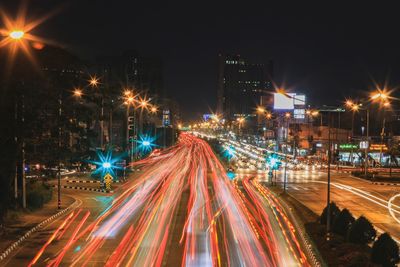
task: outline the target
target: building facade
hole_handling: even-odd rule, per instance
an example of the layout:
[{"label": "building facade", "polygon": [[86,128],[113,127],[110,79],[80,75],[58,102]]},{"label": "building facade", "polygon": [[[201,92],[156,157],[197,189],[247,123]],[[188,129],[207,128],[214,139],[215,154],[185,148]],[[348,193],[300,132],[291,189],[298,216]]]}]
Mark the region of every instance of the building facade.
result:
[{"label": "building facade", "polygon": [[273,69],[272,61],[266,65],[249,63],[239,55],[232,56],[219,54],[218,59],[218,68],[217,112],[223,115],[227,120],[232,121],[239,117],[246,117],[250,115],[254,115],[256,107],[261,104],[260,103],[262,96],[266,95],[268,91],[272,89],[272,84],[271,80]]}]

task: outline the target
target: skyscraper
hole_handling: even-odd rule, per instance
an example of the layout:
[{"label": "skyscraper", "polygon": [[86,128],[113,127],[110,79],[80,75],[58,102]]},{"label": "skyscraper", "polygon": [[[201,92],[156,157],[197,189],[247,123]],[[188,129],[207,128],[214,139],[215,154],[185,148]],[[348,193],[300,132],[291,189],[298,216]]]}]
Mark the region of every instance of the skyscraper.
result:
[{"label": "skyscraper", "polygon": [[256,108],[260,103],[261,97],[267,93],[272,87],[271,79],[273,70],[273,66],[271,60],[267,65],[250,63],[238,55],[235,56],[219,54],[218,75],[218,91],[217,112],[229,120],[233,120],[237,117],[242,116],[250,116],[254,114]]}]

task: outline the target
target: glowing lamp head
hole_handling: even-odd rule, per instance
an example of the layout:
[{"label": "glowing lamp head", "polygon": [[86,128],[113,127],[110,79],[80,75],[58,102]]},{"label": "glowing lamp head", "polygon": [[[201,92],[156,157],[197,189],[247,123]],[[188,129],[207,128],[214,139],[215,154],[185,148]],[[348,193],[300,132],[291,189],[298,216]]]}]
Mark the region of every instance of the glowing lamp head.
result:
[{"label": "glowing lamp head", "polygon": [[148,105],[147,101],[143,100],[140,102],[140,106],[142,107],[146,107]]},{"label": "glowing lamp head", "polygon": [[90,86],[95,87],[97,87],[99,83],[99,79],[95,76],[92,77],[91,76],[89,82]]},{"label": "glowing lamp head", "polygon": [[111,163],[109,162],[103,162],[102,165],[102,167],[106,169],[111,168]]},{"label": "glowing lamp head", "polygon": [[142,142],[142,145],[145,146],[150,146],[151,145],[150,141],[145,140],[145,141]]},{"label": "glowing lamp head", "polygon": [[264,111],[266,110],[262,107],[257,107],[257,112],[262,113],[266,112]]},{"label": "glowing lamp head", "polygon": [[83,95],[82,90],[78,89],[75,89],[73,93],[75,97],[81,97]]},{"label": "glowing lamp head", "polygon": [[346,100],[345,105],[348,107],[352,107],[354,105],[353,101],[349,100]]},{"label": "glowing lamp head", "polygon": [[11,31],[9,34],[9,37],[15,40],[19,40],[23,38],[25,33],[23,32],[25,31],[19,30],[13,30],[15,31]]},{"label": "glowing lamp head", "polygon": [[156,113],[157,111],[157,107],[154,106],[150,108],[152,109],[150,110],[152,113]]}]

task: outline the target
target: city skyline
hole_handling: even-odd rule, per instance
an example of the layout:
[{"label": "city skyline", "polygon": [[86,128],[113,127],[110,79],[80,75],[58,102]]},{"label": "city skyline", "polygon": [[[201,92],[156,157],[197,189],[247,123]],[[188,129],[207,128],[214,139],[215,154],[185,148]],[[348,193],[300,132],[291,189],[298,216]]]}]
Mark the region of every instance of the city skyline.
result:
[{"label": "city skyline", "polygon": [[[397,87],[399,80],[400,64],[398,59],[400,55],[394,45],[399,37],[393,34],[396,23],[389,7],[383,6],[372,7],[347,4],[345,8],[339,5],[327,9],[303,4],[288,7],[278,4],[261,3],[243,6],[222,1],[214,5],[203,4],[196,7],[174,4],[154,6],[144,3],[123,3],[119,5],[108,5],[106,1],[99,1],[95,3],[71,0],[55,4],[51,1],[42,1],[39,6],[32,1],[29,6],[28,16],[43,16],[57,10],[57,14],[34,32],[40,36],[47,37],[56,43],[85,59],[94,60],[97,56],[120,54],[122,50],[137,49],[140,54],[160,56],[164,63],[165,88],[168,94],[176,98],[179,102],[187,119],[199,118],[201,114],[216,107],[216,97],[218,62],[218,53],[241,54],[252,62],[263,63],[273,60],[275,67],[274,83],[305,92],[317,105],[327,100],[337,103],[352,93],[367,91],[374,87],[374,81],[383,84],[386,80],[391,87]],[[11,14],[15,14],[20,4],[15,1],[1,4]],[[367,18],[374,17],[373,23]]]}]

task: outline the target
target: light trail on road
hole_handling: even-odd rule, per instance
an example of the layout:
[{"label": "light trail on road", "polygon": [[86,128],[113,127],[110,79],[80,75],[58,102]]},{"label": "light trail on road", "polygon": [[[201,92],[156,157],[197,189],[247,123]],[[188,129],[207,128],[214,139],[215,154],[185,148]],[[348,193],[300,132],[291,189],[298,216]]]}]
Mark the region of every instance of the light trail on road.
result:
[{"label": "light trail on road", "polygon": [[[56,266],[67,264],[71,266],[162,266],[168,257],[181,257],[181,266],[298,266],[307,262],[294,233],[294,229],[275,199],[268,196],[254,182],[246,181],[246,189],[251,198],[244,198],[227,176],[224,168],[208,144],[199,138],[183,133],[175,146],[156,155],[133,164],[141,167],[142,171],[135,179],[130,180],[117,191],[111,204],[99,216],[89,219],[90,212],[83,209],[74,213],[70,213],[37,254],[31,264],[44,264],[38,261],[45,251],[50,249],[55,240],[65,245],[58,249],[55,243],[52,251],[56,251],[46,265]],[[183,227],[175,227],[174,220],[184,191],[189,193]],[[174,254],[174,248],[168,247],[172,234],[181,236],[179,244],[183,248],[179,255]]]}]

